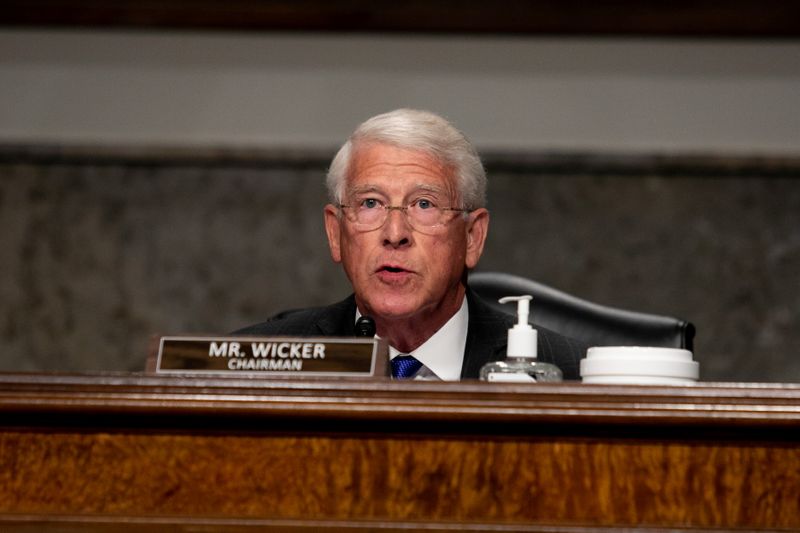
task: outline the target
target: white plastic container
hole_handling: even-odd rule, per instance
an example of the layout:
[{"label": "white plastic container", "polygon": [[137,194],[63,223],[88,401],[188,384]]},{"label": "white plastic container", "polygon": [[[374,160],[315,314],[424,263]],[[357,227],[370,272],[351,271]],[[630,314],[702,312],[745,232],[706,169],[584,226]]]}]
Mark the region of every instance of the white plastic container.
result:
[{"label": "white plastic container", "polygon": [[625,346],[605,346],[603,347],[592,347],[587,350],[587,357],[580,361],[580,372],[583,383],[600,384],[680,385],[695,384],[699,377],[699,364],[692,359],[692,351],[673,348]]}]

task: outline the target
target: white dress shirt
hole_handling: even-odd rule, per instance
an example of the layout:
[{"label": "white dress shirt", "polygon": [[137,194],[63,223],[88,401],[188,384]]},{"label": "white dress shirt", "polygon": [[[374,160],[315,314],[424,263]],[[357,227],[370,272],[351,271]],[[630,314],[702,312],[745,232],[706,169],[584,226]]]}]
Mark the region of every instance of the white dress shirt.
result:
[{"label": "white dress shirt", "polygon": [[[390,360],[398,355],[405,354],[412,355],[423,364],[422,368],[415,374],[414,379],[425,380],[433,380],[456,381],[460,380],[466,342],[469,317],[466,295],[460,309],[432,336],[412,352],[401,352],[389,345],[389,356]],[[357,308],[356,313],[356,321],[362,315]]]}]

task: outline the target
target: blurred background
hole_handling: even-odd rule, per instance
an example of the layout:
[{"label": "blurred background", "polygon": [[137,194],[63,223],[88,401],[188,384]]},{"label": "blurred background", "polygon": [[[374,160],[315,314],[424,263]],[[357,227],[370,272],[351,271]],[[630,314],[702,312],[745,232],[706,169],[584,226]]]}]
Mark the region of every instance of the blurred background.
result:
[{"label": "blurred background", "polygon": [[583,6],[569,2],[411,3],[404,7],[378,2],[165,1],[159,3],[11,2],[0,23],[0,371],[141,371],[151,334],[222,333],[262,320],[283,309],[330,303],[349,294],[349,283],[329,258],[322,225],[325,169],[335,151],[359,121],[398,107],[426,108],[444,115],[468,135],[483,155],[489,176],[490,238],[479,269],[520,274],[598,303],[688,319],[697,326],[695,353],[705,381],[800,381],[800,8],[769,2],[696,2],[691,9],[629,1]]}]

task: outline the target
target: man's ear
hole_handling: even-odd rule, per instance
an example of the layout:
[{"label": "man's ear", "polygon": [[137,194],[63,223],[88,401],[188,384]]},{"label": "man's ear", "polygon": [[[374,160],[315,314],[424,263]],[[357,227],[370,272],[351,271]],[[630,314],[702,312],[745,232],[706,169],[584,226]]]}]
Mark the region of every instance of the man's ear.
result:
[{"label": "man's ear", "polygon": [[331,256],[334,262],[341,263],[341,250],[340,246],[341,226],[341,220],[339,217],[339,210],[331,204],[327,204],[324,209],[324,222]]},{"label": "man's ear", "polygon": [[488,233],[489,217],[489,211],[483,207],[469,213],[467,223],[467,244],[465,262],[468,269],[474,268],[477,264],[482,254],[486,238]]}]

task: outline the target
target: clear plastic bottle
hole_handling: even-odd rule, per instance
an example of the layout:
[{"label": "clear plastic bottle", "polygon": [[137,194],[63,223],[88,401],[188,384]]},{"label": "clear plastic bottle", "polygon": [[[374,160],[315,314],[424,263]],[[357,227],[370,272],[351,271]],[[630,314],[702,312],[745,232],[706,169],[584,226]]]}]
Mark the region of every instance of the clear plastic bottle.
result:
[{"label": "clear plastic bottle", "polygon": [[559,382],[563,380],[563,373],[557,366],[526,357],[510,357],[503,361],[489,362],[480,369],[480,380],[495,382],[513,382],[517,383],[534,382]]},{"label": "clear plastic bottle", "polygon": [[506,303],[516,301],[518,305],[518,321],[508,332],[507,358],[503,361],[496,361],[485,364],[480,370],[479,377],[483,381],[524,383],[533,382],[559,382],[563,380],[562,371],[554,364],[537,361],[537,331],[531,327],[528,321],[530,302],[533,296],[526,295],[514,297],[506,297],[499,299],[500,303]]}]

